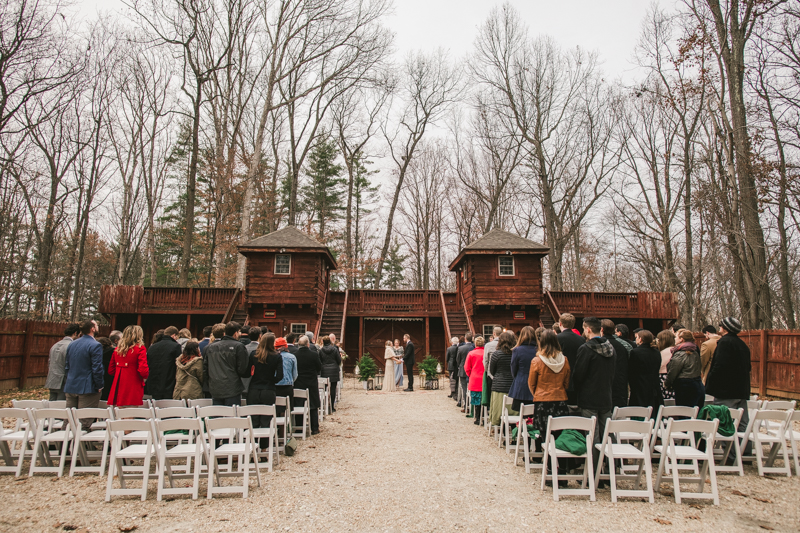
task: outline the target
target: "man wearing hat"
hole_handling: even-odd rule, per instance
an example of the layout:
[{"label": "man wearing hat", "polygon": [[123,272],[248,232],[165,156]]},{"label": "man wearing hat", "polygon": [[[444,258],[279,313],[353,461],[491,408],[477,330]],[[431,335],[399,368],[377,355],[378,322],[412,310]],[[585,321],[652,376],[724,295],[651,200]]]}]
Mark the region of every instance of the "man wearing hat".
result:
[{"label": "man wearing hat", "polygon": [[740,321],[733,317],[726,317],[720,322],[719,331],[721,336],[717,342],[706,381],[706,394],[714,396],[713,404],[724,405],[732,409],[743,408],[743,414],[739,424],[738,431],[745,431],[749,421],[747,404],[750,394],[751,353],[749,347],[737,336],[742,328]]}]

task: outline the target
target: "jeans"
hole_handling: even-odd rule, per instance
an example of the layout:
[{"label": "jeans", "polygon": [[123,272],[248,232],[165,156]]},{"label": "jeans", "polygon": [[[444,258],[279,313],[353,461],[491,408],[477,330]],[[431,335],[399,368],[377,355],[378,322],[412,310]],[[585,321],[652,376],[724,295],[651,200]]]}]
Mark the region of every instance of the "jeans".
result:
[{"label": "jeans", "polygon": [[[80,409],[87,408],[98,408],[101,395],[101,391],[89,394],[76,394],[66,393],[66,408],[76,408]],[[89,431],[91,426],[96,421],[96,419],[81,419],[81,426],[84,431]]]},{"label": "jeans", "polygon": [[241,404],[241,394],[225,398],[212,398],[212,405],[221,406],[233,406]]},{"label": "jeans", "polygon": [[[248,405],[275,405],[276,395],[274,390],[262,389],[250,389],[247,394],[247,401]],[[269,428],[272,416],[255,415],[251,417],[253,428]],[[268,439],[260,439],[259,446],[263,449],[267,448],[268,443]]]},{"label": "jeans", "polygon": [[66,396],[62,389],[49,389],[50,392],[49,397],[49,401],[61,401],[66,400]]},{"label": "jeans", "polygon": [[[593,460],[594,468],[596,468],[600,457],[600,451],[594,444],[601,444],[605,430],[606,422],[612,417],[612,410],[592,410],[580,408],[580,416],[587,418],[594,416],[597,418],[594,433],[594,440],[591,445],[593,456]],[[586,446],[590,446],[588,442]]]}]

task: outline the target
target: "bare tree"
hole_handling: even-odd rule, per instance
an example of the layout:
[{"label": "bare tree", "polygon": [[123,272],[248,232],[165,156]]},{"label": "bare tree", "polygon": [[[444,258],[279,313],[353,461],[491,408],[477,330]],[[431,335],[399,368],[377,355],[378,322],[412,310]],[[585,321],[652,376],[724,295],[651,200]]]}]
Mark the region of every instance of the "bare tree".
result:
[{"label": "bare tree", "polygon": [[461,81],[458,69],[451,64],[445,52],[440,50],[432,54],[413,53],[406,58],[402,75],[396,94],[400,101],[397,114],[392,114],[382,127],[383,134],[388,145],[390,157],[393,164],[396,181],[391,204],[386,220],[386,231],[375,274],[375,288],[379,289],[384,265],[392,240],[393,222],[406,174],[420,142],[430,127],[434,126],[446,113],[452,104],[460,97]]}]

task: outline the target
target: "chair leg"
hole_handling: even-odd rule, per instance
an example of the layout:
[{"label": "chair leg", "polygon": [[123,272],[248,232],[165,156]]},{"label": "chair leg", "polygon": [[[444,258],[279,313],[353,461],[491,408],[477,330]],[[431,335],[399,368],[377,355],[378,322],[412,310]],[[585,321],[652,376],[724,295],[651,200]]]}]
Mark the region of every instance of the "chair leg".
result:
[{"label": "chair leg", "polygon": [[144,460],[142,486],[141,501],[145,501],[147,494],[149,477],[150,463],[151,458],[148,452]]},{"label": "chair leg", "polygon": [[759,476],[764,476],[763,465],[762,466],[763,456],[763,452],[762,445],[760,441],[754,431],[754,436],[753,440],[754,446],[756,453],[757,464]]},{"label": "chair leg", "polygon": [[[212,499],[213,495],[214,479],[216,472],[216,458],[212,448],[209,454],[208,468],[207,499]],[[211,444],[213,447],[213,440]]]},{"label": "chair leg", "polygon": [[551,455],[551,473],[553,494],[553,498],[555,502],[559,502],[558,485],[557,458],[556,455]]},{"label": "chair leg", "polygon": [[671,467],[673,482],[673,490],[676,503],[680,504],[682,499],[681,495],[680,486],[680,478],[677,459],[673,453],[670,457],[671,461],[672,469]]},{"label": "chair leg", "polygon": [[[615,465],[614,461],[613,456],[609,455],[608,457],[609,469],[609,482],[611,490],[611,498],[612,502],[617,503],[617,493]],[[598,472],[602,467],[604,461],[601,456],[598,466]],[[595,479],[596,482],[599,478],[600,479],[598,475]],[[638,486],[638,479],[637,484]]]},{"label": "chair leg", "polygon": [[548,468],[547,470],[548,453],[549,441],[546,439],[543,445],[542,471],[541,486],[541,490],[544,491],[545,487],[545,483],[547,478],[547,474]]},{"label": "chair leg", "polygon": [[167,461],[163,454],[161,454],[158,459],[157,468],[157,501],[161,501],[163,493],[164,487],[164,472],[167,465]]}]

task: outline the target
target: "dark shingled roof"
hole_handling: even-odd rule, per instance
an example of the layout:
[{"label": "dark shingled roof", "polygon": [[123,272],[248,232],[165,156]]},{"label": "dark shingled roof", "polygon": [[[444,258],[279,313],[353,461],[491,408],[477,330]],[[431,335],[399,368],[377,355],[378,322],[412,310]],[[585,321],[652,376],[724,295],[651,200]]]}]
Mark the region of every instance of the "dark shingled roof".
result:
[{"label": "dark shingled roof", "polygon": [[292,226],[288,226],[268,234],[254,239],[242,245],[241,248],[303,248],[329,250],[326,246]]},{"label": "dark shingled roof", "polygon": [[510,232],[495,228],[484,235],[464,248],[464,250],[526,250],[547,252],[549,248],[532,240],[526,239]]}]

